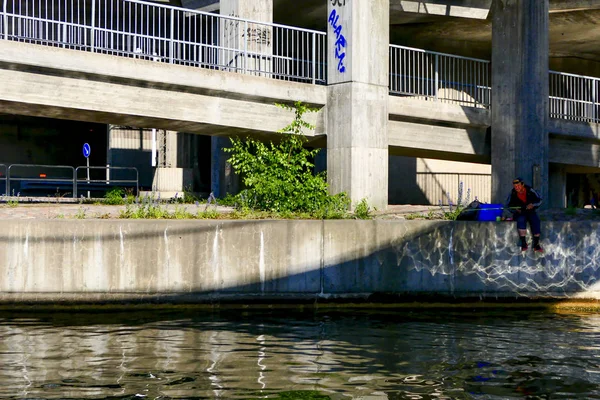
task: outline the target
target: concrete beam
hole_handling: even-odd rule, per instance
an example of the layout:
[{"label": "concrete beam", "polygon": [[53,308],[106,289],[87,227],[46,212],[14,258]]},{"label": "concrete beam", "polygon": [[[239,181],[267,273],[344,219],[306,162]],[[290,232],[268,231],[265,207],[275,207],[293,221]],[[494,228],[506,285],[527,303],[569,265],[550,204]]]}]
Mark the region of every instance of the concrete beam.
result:
[{"label": "concrete beam", "polygon": [[184,8],[192,9],[200,11],[209,12],[213,12],[219,10],[220,6],[220,0],[181,0],[181,3]]},{"label": "concrete beam", "polygon": [[550,136],[549,157],[549,162],[564,164],[568,164],[580,166],[593,167],[597,168],[600,167],[600,144],[591,143],[583,141],[579,141]]},{"label": "concrete beam", "polygon": [[[326,101],[326,87],[273,80],[267,78],[160,63],[137,59],[130,59],[6,41],[0,41],[0,109],[7,113],[166,129],[214,135],[230,135],[247,134],[266,138],[291,121],[291,114],[274,106],[275,101],[301,100],[314,105],[324,105]],[[464,161],[489,162],[489,141],[485,129],[489,124],[489,111],[404,97],[388,96],[390,121],[388,130],[390,153]],[[600,125],[553,119],[549,123],[551,133],[569,138],[552,138],[550,162],[598,168],[599,151],[598,145],[571,139],[600,140]],[[308,117],[318,128],[310,134],[317,146],[325,146],[325,110]]]},{"label": "concrete beam", "polygon": [[582,11],[589,10],[600,9],[600,3],[596,0],[550,0],[550,13],[558,13],[565,12]]},{"label": "concrete beam", "polygon": [[596,123],[591,123],[576,121],[572,121],[561,119],[549,119],[549,130],[550,134],[565,136],[579,139],[600,140],[600,125]]},{"label": "concrete beam", "polygon": [[[137,87],[129,85],[47,75],[9,70],[0,70],[0,104],[3,112],[8,113],[114,124],[122,124],[140,127],[157,128],[212,135],[233,135],[242,134],[257,135],[273,133],[285,126],[293,119],[293,112],[284,110],[274,105],[184,92]],[[319,134],[323,132],[322,120],[314,114],[308,116],[308,120],[315,125],[319,119],[321,123]],[[315,136],[314,132],[307,132],[308,136]]]},{"label": "concrete beam", "polygon": [[[388,131],[390,150],[390,155],[396,155],[484,163],[490,163],[490,141],[489,134],[477,126],[465,127],[457,127],[437,126],[433,124],[391,120],[388,125]],[[550,133],[549,162],[564,164],[573,167],[600,168],[600,144],[584,139],[600,140],[600,125],[580,122],[561,120],[552,120]],[[437,115],[437,110],[433,112],[430,108],[430,113]]]},{"label": "concrete beam", "polygon": [[277,80],[258,76],[157,62],[140,59],[128,58],[10,41],[0,40],[0,69],[9,69],[106,82],[125,83],[132,86],[184,92],[271,104],[275,102],[288,102],[299,101],[319,107],[325,105],[328,92],[324,86]]},{"label": "concrete beam", "polygon": [[428,0],[424,1],[414,0],[391,0],[391,10],[412,13],[424,14],[476,19],[486,19],[490,10],[492,0]]},{"label": "concrete beam", "polygon": [[460,126],[466,126],[489,127],[491,123],[490,112],[486,109],[467,107],[459,105],[425,100],[413,97],[409,97],[389,96],[389,114],[391,120],[398,120],[419,122],[423,122],[427,121],[436,123],[438,122]]},{"label": "concrete beam", "polygon": [[[262,134],[275,132],[289,123],[293,117],[292,113],[275,107],[274,102],[290,102],[299,100],[317,107],[326,104],[326,88],[321,86],[279,81],[267,78],[142,60],[124,58],[0,40],[0,102],[3,113],[8,113],[165,129],[213,135]],[[310,136],[325,134],[323,116],[308,115],[308,120],[319,126],[315,132],[306,132]]]},{"label": "concrete beam", "polygon": [[443,157],[445,159],[453,159],[459,161],[471,161],[474,157],[482,160],[487,159],[489,162],[490,152],[490,136],[486,131],[486,129],[474,127],[462,128],[438,126],[399,121],[390,121],[388,125],[388,134],[390,151],[397,155],[397,153],[392,149],[396,147],[418,151],[426,150],[425,151],[442,153],[453,153],[452,157],[450,154]]}]

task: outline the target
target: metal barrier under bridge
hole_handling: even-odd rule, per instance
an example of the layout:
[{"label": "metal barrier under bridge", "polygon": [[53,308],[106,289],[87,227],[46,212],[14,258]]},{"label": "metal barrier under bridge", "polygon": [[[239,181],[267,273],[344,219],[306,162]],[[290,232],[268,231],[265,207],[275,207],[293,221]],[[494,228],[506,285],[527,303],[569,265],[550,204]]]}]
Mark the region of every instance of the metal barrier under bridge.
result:
[{"label": "metal barrier under bridge", "polygon": [[[115,188],[125,188],[135,191],[135,195],[139,195],[139,174],[137,168],[133,167],[93,166],[78,166],[78,167],[58,165],[22,164],[0,164],[0,192],[7,196],[35,196],[54,195],[62,197],[70,195],[76,199],[80,193],[99,192],[105,192]],[[97,175],[91,176],[87,173],[93,171],[104,172],[104,180]],[[80,172],[86,172],[86,176],[82,178]],[[117,178],[110,178],[116,174]]]}]

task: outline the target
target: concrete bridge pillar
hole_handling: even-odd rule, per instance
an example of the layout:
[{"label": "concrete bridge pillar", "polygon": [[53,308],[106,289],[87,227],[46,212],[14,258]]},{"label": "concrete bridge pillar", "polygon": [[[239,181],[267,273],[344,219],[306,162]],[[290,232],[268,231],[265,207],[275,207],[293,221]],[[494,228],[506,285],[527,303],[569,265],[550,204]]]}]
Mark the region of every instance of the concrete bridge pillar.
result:
[{"label": "concrete bridge pillar", "polygon": [[492,202],[503,202],[511,189],[514,177],[519,176],[539,190],[544,198],[548,199],[548,182],[549,178],[548,155],[549,141],[548,137],[549,53],[549,0],[494,0],[492,7],[492,105],[491,109],[492,125],[491,148],[492,174]]},{"label": "concrete bridge pillar", "polygon": [[[272,29],[261,24],[245,24],[235,20],[224,22],[220,32],[221,44],[230,49],[237,49],[240,51],[224,51],[219,55],[226,58],[227,62],[235,71],[256,75],[267,75],[271,72],[272,40]],[[233,194],[239,192],[239,177],[234,173],[230,164],[225,161],[231,156],[221,149],[230,146],[230,138],[212,137],[211,182],[211,191],[218,197],[224,196],[229,193]],[[270,23],[273,19],[273,0],[220,0],[220,15]],[[247,44],[243,42],[249,40]]]},{"label": "concrete bridge pillar", "polygon": [[192,146],[193,141],[187,140],[192,135],[187,133],[174,131],[156,130],[156,137],[157,157],[152,184],[152,191],[160,193],[162,198],[171,198],[175,196],[182,197],[185,191],[193,192],[194,184],[194,170],[192,162],[193,158],[192,155],[197,151],[197,145]]},{"label": "concrete bridge pillar", "polygon": [[388,142],[387,133],[388,115],[389,51],[389,0],[329,0],[328,5],[328,55],[327,144],[327,162],[328,180],[332,193],[347,192],[353,205],[365,197],[369,204],[385,210],[388,202]]},{"label": "concrete bridge pillar", "polygon": [[224,61],[223,65],[227,65],[235,72],[242,72],[254,75],[269,76],[272,71],[272,28],[261,23],[271,23],[273,19],[273,0],[221,0],[220,5],[220,15],[261,22],[259,23],[247,22],[234,19],[225,19],[220,25],[221,50],[219,56]]}]

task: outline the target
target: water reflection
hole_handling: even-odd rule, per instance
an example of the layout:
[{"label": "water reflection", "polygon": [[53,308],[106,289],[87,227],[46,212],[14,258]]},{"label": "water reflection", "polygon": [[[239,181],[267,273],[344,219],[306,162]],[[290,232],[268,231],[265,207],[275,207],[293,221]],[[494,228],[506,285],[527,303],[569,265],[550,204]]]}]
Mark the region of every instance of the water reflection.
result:
[{"label": "water reflection", "polygon": [[196,398],[413,399],[600,398],[600,316],[595,314],[553,314],[534,312],[504,313],[454,313],[445,311],[438,313],[403,312],[384,314],[362,313],[299,314],[232,313],[210,314],[201,312],[175,313],[88,314],[0,315],[0,398],[126,398],[171,399]]},{"label": "water reflection", "polygon": [[408,271],[404,278],[408,283],[408,290],[412,292],[433,292],[457,294],[510,295],[516,294],[527,297],[537,297],[542,293],[546,295],[589,298],[600,298],[600,231],[595,224],[580,222],[565,223],[559,222],[545,222],[543,245],[545,253],[541,255],[532,251],[521,253],[513,224],[482,224],[476,229],[468,222],[438,226],[411,240],[399,242],[395,248],[396,262],[402,270]]}]

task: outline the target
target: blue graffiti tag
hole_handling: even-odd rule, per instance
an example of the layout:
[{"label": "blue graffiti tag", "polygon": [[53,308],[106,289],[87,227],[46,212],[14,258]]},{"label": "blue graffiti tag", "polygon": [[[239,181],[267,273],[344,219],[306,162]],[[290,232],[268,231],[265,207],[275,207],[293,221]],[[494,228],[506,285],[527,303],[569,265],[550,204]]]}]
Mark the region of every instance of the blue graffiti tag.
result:
[{"label": "blue graffiti tag", "polygon": [[340,73],[344,73],[346,69],[343,62],[346,55],[345,49],[347,45],[346,37],[342,33],[342,25],[338,24],[339,20],[339,16],[334,8],[329,15],[328,21],[334,30],[332,32],[336,35],[335,52],[335,56],[338,60],[338,64],[337,68]]}]

